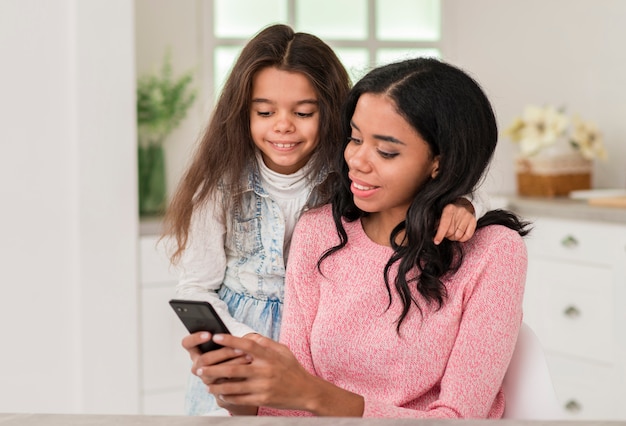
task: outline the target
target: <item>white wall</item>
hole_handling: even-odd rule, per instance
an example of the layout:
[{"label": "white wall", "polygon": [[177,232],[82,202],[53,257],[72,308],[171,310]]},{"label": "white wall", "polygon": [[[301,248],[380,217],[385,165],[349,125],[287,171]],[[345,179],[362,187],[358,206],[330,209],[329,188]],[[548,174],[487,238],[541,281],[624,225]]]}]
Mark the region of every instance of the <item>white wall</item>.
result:
[{"label": "white wall", "polygon": [[2,62],[0,77],[0,182],[2,237],[0,252],[2,295],[0,299],[0,412],[47,412],[132,413],[138,411],[137,278],[136,147],[135,143],[133,5],[128,0],[1,0],[0,5],[0,55]]},{"label": "white wall", "polygon": [[[594,186],[602,188],[611,187],[626,188],[626,49],[622,46],[626,36],[626,1],[620,0],[444,0],[446,45],[447,59],[468,70],[475,76],[487,91],[498,115],[500,128],[504,129],[526,104],[550,104],[567,107],[568,113],[579,113],[584,119],[595,121],[604,134],[609,156],[608,162],[595,161]],[[491,173],[485,185],[493,192],[515,192],[513,162],[515,147],[509,139],[501,138]]]}]

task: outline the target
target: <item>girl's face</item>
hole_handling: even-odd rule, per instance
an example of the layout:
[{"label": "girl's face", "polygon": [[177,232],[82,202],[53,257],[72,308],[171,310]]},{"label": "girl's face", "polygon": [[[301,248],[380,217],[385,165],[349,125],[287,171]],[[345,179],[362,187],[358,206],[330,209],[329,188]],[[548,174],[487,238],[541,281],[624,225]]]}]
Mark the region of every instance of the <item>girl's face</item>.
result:
[{"label": "girl's face", "polygon": [[380,213],[390,216],[398,223],[405,219],[407,210],[415,195],[426,180],[436,175],[438,169],[439,157],[433,158],[429,146],[418,133],[396,110],[395,105],[387,96],[367,93],[360,96],[351,120],[352,134],[343,154],[349,169],[349,177],[352,182],[351,187],[355,203],[360,209],[373,215]]},{"label": "girl's face", "polygon": [[261,151],[264,162],[271,170],[283,174],[291,174],[302,168],[308,161],[312,155],[318,143],[319,110],[317,94],[308,79],[302,73],[283,71],[273,67],[269,67],[258,71],[253,80],[250,119],[251,134],[255,145]]}]

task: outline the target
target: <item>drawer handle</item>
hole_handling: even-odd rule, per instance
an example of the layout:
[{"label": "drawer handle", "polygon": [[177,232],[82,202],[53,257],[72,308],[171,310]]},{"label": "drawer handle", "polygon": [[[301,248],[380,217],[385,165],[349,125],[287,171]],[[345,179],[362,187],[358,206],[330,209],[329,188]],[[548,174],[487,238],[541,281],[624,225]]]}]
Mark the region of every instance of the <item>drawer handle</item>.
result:
[{"label": "drawer handle", "polygon": [[575,237],[571,235],[568,235],[561,240],[561,245],[567,248],[574,248],[578,246],[579,242]]},{"label": "drawer handle", "polygon": [[571,319],[575,319],[580,317],[581,315],[581,311],[575,306],[569,305],[564,311],[564,315],[569,318]]},{"label": "drawer handle", "polygon": [[565,405],[565,410],[570,413],[575,414],[579,414],[582,410],[582,405],[575,400],[569,400]]}]

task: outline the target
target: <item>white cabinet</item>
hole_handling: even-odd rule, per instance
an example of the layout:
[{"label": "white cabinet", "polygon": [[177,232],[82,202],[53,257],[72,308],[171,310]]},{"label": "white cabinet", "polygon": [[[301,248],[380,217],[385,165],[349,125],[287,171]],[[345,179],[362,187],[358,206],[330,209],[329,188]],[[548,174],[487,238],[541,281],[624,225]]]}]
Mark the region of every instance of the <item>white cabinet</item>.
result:
[{"label": "white cabinet", "polygon": [[141,380],[142,414],[159,415],[184,415],[184,398],[186,383],[190,373],[191,364],[187,353],[180,345],[186,331],[167,302],[174,297],[177,278],[170,266],[161,244],[157,245],[158,236],[142,236],[139,243],[141,316],[140,320],[141,340]]},{"label": "white cabinet", "polygon": [[524,306],[524,319],[538,335],[546,351],[557,394],[567,417],[573,419],[626,419],[626,405],[623,400],[626,391],[626,225],[538,216],[525,218],[534,222],[534,229],[526,240],[529,257],[529,263]]}]

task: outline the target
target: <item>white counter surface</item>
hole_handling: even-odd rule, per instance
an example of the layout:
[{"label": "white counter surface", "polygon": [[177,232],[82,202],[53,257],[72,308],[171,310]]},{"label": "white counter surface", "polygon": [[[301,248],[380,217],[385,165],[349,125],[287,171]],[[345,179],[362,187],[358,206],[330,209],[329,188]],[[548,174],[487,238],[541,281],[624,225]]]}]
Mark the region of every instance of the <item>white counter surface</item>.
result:
[{"label": "white counter surface", "polygon": [[507,204],[506,208],[515,212],[526,218],[531,218],[535,216],[545,216],[565,219],[586,220],[622,224],[626,224],[626,209],[618,207],[608,207],[592,206],[583,200],[576,200],[565,197],[548,198],[536,197],[506,196]]},{"label": "white counter surface", "polygon": [[[506,208],[528,218],[535,216],[549,216],[570,219],[587,220],[626,224],[626,208],[608,207],[590,206],[585,200],[574,200],[567,197],[548,198],[544,197],[523,197],[515,195],[498,195],[492,197],[492,208]],[[162,218],[152,218],[140,219],[140,235],[160,235],[162,231]]]},{"label": "white counter surface", "polygon": [[163,416],[119,415],[41,414],[0,414],[0,426],[96,426],[105,425],[134,426],[168,426],[172,425],[189,426],[325,426],[400,426],[404,425],[435,426],[482,426],[486,425],[519,426],[547,426],[551,425],[568,426],[626,426],[626,422],[598,421],[525,421],[503,420],[426,420],[404,419],[372,419],[350,418],[310,418],[266,417],[209,417]]}]

